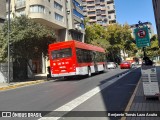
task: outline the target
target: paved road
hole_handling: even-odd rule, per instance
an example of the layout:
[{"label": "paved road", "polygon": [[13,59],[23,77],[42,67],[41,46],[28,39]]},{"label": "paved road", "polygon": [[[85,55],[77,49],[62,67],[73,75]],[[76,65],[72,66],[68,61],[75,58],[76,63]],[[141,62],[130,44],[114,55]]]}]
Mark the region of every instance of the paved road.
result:
[{"label": "paved road", "polygon": [[[19,88],[17,89],[0,92],[0,111],[51,111],[56,109],[60,107],[74,99],[95,88],[96,87],[103,84],[117,76],[117,75],[128,70],[124,70],[116,69],[114,70],[109,70],[108,72],[101,74],[96,75],[89,78],[80,79],[72,80],[65,80],[51,81],[37,85]],[[79,106],[79,108],[82,104],[82,108],[90,108],[91,111],[92,109],[91,104],[97,105],[97,101],[101,101],[101,107],[99,107],[99,111],[102,107],[108,110],[123,110],[133,91],[140,76],[140,70],[136,70],[114,83],[110,85],[99,93],[95,95]],[[76,110],[80,110],[77,106]],[[121,101],[120,103],[116,101]],[[122,105],[124,107],[119,107]],[[112,104],[110,103],[114,103],[114,105]],[[86,106],[88,105],[89,107]],[[92,106],[95,107],[97,106]]]}]

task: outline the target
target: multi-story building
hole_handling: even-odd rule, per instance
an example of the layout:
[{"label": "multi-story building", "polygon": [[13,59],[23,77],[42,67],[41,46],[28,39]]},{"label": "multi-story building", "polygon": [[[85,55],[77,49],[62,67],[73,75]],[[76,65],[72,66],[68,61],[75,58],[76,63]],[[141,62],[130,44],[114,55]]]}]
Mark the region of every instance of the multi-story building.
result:
[{"label": "multi-story building", "polygon": [[[84,41],[84,33],[83,16],[82,7],[80,6],[81,2],[80,0],[11,0],[11,18],[13,18],[15,16],[25,15],[35,20],[36,21],[41,23],[47,26],[55,31],[57,37],[57,41],[66,41],[72,39],[78,40],[80,41]],[[8,9],[7,12],[8,14]]]},{"label": "multi-story building", "polygon": [[84,42],[85,27],[84,24],[84,17],[83,13],[82,0],[66,0],[67,5],[66,6],[67,10],[66,8],[67,14],[67,20],[68,26],[67,26],[69,37],[70,38],[71,38]]},{"label": "multi-story building", "polygon": [[[15,17],[13,16],[18,16],[25,15],[34,20],[37,22],[41,23],[51,29],[55,31],[56,37],[58,42],[59,41],[76,40],[84,42],[84,35],[85,31],[84,24],[84,19],[82,5],[81,7],[82,1],[80,0],[11,0],[10,10],[11,9],[10,14],[11,12],[10,17],[13,18]],[[36,70],[39,74],[41,72],[45,73],[47,68],[46,61],[46,60],[41,59],[43,60],[32,60],[32,65],[33,63],[35,67],[36,65]],[[8,2],[7,1],[6,6],[8,6]],[[7,14],[9,13],[7,8]]]},{"label": "multi-story building", "polygon": [[84,16],[89,18],[89,22],[90,24],[95,23],[97,23],[103,26],[105,26],[109,24],[116,23],[116,18],[115,9],[114,0],[82,0],[83,2],[83,6]]},{"label": "multi-story building", "polygon": [[157,31],[159,44],[160,47],[160,0],[152,0],[154,12],[156,24]]},{"label": "multi-story building", "polygon": [[4,23],[6,16],[6,0],[0,0],[0,9],[1,7],[0,14],[0,26]]}]

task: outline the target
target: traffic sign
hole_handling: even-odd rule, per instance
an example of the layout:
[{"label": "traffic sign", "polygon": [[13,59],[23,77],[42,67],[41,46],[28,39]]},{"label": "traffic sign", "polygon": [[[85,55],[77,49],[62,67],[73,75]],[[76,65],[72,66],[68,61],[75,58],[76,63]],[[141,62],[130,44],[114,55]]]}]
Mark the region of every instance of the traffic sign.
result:
[{"label": "traffic sign", "polygon": [[146,26],[142,28],[136,28],[134,31],[136,42],[137,47],[140,47],[138,48],[143,47],[150,46],[150,39],[148,29],[148,27]]}]

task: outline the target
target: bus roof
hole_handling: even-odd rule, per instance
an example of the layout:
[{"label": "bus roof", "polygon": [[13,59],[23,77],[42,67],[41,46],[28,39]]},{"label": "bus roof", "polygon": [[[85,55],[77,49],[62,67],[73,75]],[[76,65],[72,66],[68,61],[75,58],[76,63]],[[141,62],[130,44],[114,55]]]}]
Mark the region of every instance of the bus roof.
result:
[{"label": "bus roof", "polygon": [[101,52],[105,52],[105,50],[103,48],[89,44],[81,42],[74,40],[71,40],[67,41],[54,43],[49,45],[49,50],[53,50],[59,48],[63,48],[64,46],[68,46],[75,45],[75,47],[89,50],[97,51]]}]

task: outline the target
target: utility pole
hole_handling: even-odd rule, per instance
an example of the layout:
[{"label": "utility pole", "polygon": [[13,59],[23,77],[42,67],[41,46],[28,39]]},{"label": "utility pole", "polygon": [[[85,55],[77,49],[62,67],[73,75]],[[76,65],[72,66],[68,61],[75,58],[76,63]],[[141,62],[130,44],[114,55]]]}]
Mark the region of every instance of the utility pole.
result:
[{"label": "utility pole", "polygon": [[7,82],[9,85],[10,81],[10,0],[8,0],[8,77]]}]

